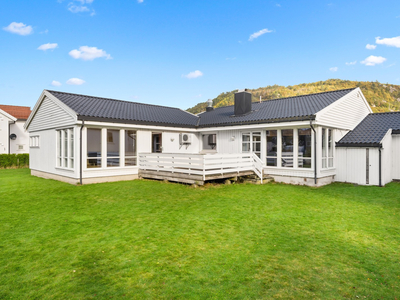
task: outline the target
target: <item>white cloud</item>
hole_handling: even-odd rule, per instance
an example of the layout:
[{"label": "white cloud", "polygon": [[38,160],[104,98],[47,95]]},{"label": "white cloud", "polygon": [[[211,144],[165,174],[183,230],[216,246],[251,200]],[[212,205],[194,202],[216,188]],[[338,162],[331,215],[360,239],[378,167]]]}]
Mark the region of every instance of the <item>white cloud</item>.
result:
[{"label": "white cloud", "polygon": [[76,5],[72,3],[71,2],[68,6],[68,10],[72,12],[72,13],[87,12],[91,10],[88,7],[84,6]]},{"label": "white cloud", "polygon": [[197,78],[203,76],[203,73],[201,71],[197,70],[192,72],[191,72],[186,75],[183,75],[183,77],[185,77],[189,79],[192,79]]},{"label": "white cloud", "polygon": [[52,86],[61,86],[62,84],[58,81],[53,80],[51,83]]},{"label": "white cloud", "polygon": [[250,41],[252,41],[262,35],[266,33],[270,33],[274,31],[273,30],[269,30],[266,28],[264,29],[263,29],[250,35],[249,40]]},{"label": "white cloud", "polygon": [[45,51],[48,50],[52,50],[58,47],[58,44],[56,43],[46,43],[48,44],[44,44],[38,47],[37,50],[41,50]]},{"label": "white cloud", "polygon": [[11,24],[6,27],[3,27],[3,30],[13,33],[21,35],[28,35],[34,32],[32,27],[22,23],[12,22]]},{"label": "white cloud", "polygon": [[381,56],[374,56],[372,55],[368,57],[363,61],[361,61],[361,63],[366,65],[367,66],[375,66],[376,64],[380,64],[386,61],[387,59]]},{"label": "white cloud", "polygon": [[347,62],[344,64],[349,65],[354,65],[358,62],[356,61],[352,61],[354,62]]},{"label": "white cloud", "polygon": [[39,33],[42,34],[46,34],[50,31],[47,29],[45,30]]},{"label": "white cloud", "polygon": [[338,71],[338,67],[333,67],[329,69],[331,72],[335,72]]},{"label": "white cloud", "polygon": [[81,79],[77,78],[70,78],[66,83],[70,85],[83,85],[81,84],[85,83],[85,81]]},{"label": "white cloud", "polygon": [[280,4],[276,4],[276,7],[281,7],[281,5]]},{"label": "white cloud", "polygon": [[390,38],[386,38],[380,39],[380,37],[376,37],[376,43],[379,44],[385,45],[387,46],[391,46],[395,47],[400,48],[400,36],[396,37]]},{"label": "white cloud", "polygon": [[145,1],[143,0],[137,0],[138,3],[143,3]]},{"label": "white cloud", "polygon": [[[87,6],[92,4],[94,0],[72,0],[72,2],[69,2],[68,5],[68,10],[74,13],[91,12],[90,15],[90,16],[94,16],[95,14],[95,10],[90,8],[90,6]],[[57,2],[61,2],[63,1],[59,1]]]},{"label": "white cloud", "polygon": [[376,48],[377,46],[376,45],[368,44],[366,45],[366,49],[371,50],[377,49]]},{"label": "white cloud", "polygon": [[111,55],[106,53],[106,51],[99,49],[96,47],[81,46],[80,48],[79,46],[79,50],[75,49],[69,52],[70,56],[76,59],[89,60],[93,60],[97,58],[105,57],[107,59],[112,59]]}]

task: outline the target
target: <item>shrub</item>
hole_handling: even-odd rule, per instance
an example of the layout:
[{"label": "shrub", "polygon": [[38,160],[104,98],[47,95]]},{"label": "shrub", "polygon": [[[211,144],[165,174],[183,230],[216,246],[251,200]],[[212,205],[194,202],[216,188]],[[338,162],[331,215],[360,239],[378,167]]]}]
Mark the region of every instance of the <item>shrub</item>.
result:
[{"label": "shrub", "polygon": [[0,154],[0,168],[11,168],[15,167],[19,168],[28,167],[29,165],[29,154]]}]

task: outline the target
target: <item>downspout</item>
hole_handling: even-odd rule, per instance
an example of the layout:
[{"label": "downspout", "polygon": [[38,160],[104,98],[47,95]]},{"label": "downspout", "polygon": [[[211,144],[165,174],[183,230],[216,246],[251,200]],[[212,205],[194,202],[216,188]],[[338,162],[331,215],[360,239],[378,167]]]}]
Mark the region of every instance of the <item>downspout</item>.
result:
[{"label": "downspout", "polygon": [[314,133],[314,183],[317,184],[317,149],[316,145],[317,145],[316,141],[317,137],[316,135],[316,131],[312,124],[312,119],[310,119],[310,126]]},{"label": "downspout", "polygon": [[82,124],[80,130],[80,185],[82,185],[82,164],[83,166],[82,159],[82,133],[84,125],[84,120],[82,120]]},{"label": "downspout", "polygon": [[382,187],[382,181],[381,166],[382,162],[381,161],[381,155],[382,145],[380,145],[379,148],[379,187]]}]

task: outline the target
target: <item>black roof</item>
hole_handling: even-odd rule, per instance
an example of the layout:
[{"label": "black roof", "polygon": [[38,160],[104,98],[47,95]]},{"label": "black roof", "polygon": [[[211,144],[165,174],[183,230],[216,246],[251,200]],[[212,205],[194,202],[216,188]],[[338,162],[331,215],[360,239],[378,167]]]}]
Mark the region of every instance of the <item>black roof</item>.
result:
[{"label": "black roof", "polygon": [[145,104],[98,97],[47,90],[50,93],[74,111],[76,112],[79,120],[111,122],[170,126],[179,127],[188,127],[192,128],[236,125],[290,121],[314,119],[316,113],[338,100],[350,92],[355,88],[340,90],[264,101],[260,103],[252,102],[252,112],[243,116],[234,116],[234,106],[230,106],[217,108],[211,111],[202,113],[197,116],[177,108]]},{"label": "black roof", "polygon": [[198,122],[198,117],[192,114],[177,108],[145,104],[91,96],[75,94],[48,90],[54,96],[78,114],[78,119],[90,121],[104,121],[120,123],[149,124],[182,127],[194,127]]},{"label": "black roof", "polygon": [[366,116],[361,123],[351,131],[346,134],[340,141],[336,143],[336,146],[341,147],[379,147],[381,144],[381,142],[388,130],[391,129],[397,133],[400,133],[400,112],[389,112],[385,113],[372,113]]},{"label": "black roof", "polygon": [[230,106],[217,108],[212,111],[200,114],[200,120],[199,127],[223,126],[249,124],[256,123],[267,123],[287,121],[306,120],[313,119],[315,114],[344,96],[355,89],[355,88],[341,90],[298,96],[264,101],[260,103],[252,102],[252,113],[242,116],[234,116],[234,106]]}]

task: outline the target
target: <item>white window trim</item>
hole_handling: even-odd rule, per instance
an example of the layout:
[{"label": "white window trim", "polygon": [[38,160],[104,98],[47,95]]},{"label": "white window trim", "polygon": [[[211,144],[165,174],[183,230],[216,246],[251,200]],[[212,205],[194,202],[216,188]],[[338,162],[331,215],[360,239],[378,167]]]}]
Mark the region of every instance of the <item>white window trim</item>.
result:
[{"label": "white window trim", "polygon": [[[72,141],[75,149],[75,136],[74,128],[63,128],[56,130],[56,168],[60,169],[71,170],[75,169],[75,164],[74,149],[70,150]],[[65,132],[67,135],[67,145],[65,145]],[[71,138],[73,132],[74,142]],[[62,154],[60,156],[60,149]],[[64,148],[67,147],[67,149]],[[61,137],[60,135],[61,132]],[[60,162],[61,159],[61,164]],[[61,145],[61,149],[60,148]]]}]

